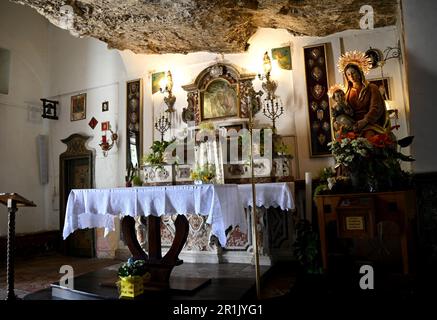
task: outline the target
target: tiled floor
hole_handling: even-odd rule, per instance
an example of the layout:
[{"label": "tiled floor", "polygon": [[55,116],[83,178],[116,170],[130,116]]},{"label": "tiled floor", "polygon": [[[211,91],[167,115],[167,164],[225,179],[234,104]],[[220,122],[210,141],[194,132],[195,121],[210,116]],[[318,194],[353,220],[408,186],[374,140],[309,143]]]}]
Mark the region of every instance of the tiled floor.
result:
[{"label": "tiled floor", "polygon": [[[63,274],[59,273],[61,266],[70,264],[73,268],[75,276],[100,269],[118,263],[120,261],[108,259],[95,259],[79,258],[64,256],[56,254],[38,257],[34,257],[29,259],[17,259],[15,266],[15,287],[17,296],[22,297],[28,293],[40,290],[49,287],[50,283],[58,281]],[[6,290],[6,266],[3,262],[0,266],[0,299],[4,298]]]}]

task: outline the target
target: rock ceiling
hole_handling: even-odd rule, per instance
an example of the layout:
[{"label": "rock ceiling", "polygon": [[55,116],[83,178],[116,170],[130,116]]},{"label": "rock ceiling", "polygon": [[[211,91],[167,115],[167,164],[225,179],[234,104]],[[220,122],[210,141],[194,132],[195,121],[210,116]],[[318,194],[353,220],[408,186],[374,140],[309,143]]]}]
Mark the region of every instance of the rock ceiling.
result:
[{"label": "rock ceiling", "polygon": [[374,27],[381,27],[396,24],[397,0],[347,0],[343,1],[321,0],[113,0],[10,0],[14,2],[27,5],[35,9],[53,24],[69,29],[72,34],[78,36],[90,36],[106,42],[110,48],[115,48],[120,50],[129,49],[136,53],[156,54],[169,53],[185,53],[199,51],[226,53],[244,52],[247,48],[249,39],[256,31],[258,27],[267,28],[283,28],[295,35],[324,36],[348,29],[359,29],[359,21],[363,15],[359,12],[361,5],[372,5],[374,12]]}]

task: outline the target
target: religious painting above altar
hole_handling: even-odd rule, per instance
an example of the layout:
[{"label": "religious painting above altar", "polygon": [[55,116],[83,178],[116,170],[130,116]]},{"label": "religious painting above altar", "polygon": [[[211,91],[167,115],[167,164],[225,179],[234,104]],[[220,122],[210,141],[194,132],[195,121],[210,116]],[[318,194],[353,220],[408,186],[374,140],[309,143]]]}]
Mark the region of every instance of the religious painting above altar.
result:
[{"label": "religious painting above altar", "polygon": [[220,118],[220,119],[239,116],[239,105],[237,87],[236,85],[232,85],[226,80],[217,79],[210,82],[207,86],[205,90],[201,92],[201,120],[208,120]]},{"label": "religious painting above altar", "polygon": [[[252,86],[252,80],[256,78],[256,74],[248,73],[234,65],[226,63],[215,63],[200,72],[193,83],[181,87],[187,92],[187,97],[188,107],[184,109],[184,121],[194,119],[195,126],[204,121],[220,121],[228,119],[248,118],[248,106],[245,97],[241,93],[246,88]],[[258,112],[260,109],[260,102],[252,99],[251,103]]]}]

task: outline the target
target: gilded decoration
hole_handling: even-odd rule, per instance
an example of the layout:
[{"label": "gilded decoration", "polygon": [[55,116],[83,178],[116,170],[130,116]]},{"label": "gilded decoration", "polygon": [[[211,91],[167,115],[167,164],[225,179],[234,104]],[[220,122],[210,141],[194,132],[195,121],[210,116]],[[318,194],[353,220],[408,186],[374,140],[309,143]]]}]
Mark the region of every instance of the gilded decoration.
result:
[{"label": "gilded decoration", "polygon": [[[182,86],[187,93],[188,108],[184,108],[185,117],[183,114],[184,121],[186,122],[192,118],[191,114],[194,114],[194,118],[196,126],[203,121],[211,121],[235,118],[248,118],[248,109],[244,94],[241,94],[241,90],[251,86],[251,81],[255,78],[255,74],[245,73],[237,67],[231,64],[225,63],[217,63],[202,70],[192,84]],[[256,101],[252,101],[258,111],[260,107]]]}]

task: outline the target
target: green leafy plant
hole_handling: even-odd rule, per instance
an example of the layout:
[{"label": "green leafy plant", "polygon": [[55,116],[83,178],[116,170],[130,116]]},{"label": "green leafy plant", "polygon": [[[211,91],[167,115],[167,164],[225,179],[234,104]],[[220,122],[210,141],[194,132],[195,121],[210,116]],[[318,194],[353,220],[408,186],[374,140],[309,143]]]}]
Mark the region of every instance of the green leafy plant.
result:
[{"label": "green leafy plant", "polygon": [[119,277],[138,276],[143,276],[147,271],[146,264],[144,260],[134,260],[133,258],[129,258],[127,262],[123,263],[119,268],[118,271],[118,275]]},{"label": "green leafy plant", "polygon": [[152,144],[150,148],[151,152],[145,156],[142,159],[144,163],[149,165],[156,166],[160,168],[162,168],[165,163],[165,152],[168,146],[174,142],[174,140],[170,141],[161,141],[157,140],[152,143]]},{"label": "green leafy plant", "polygon": [[274,144],[274,150],[275,154],[291,157],[292,155],[289,146],[288,146],[282,142],[284,141],[279,141],[279,142]]},{"label": "green leafy plant", "polygon": [[135,186],[142,186],[143,184],[143,182],[141,178],[139,177],[141,176],[135,175],[132,180],[132,184]]},{"label": "green leafy plant", "polygon": [[314,192],[314,196],[318,196],[317,195],[329,193],[330,189],[330,184],[329,184],[335,176],[335,172],[332,168],[328,167],[326,167],[321,170],[319,174],[319,183],[315,189]]},{"label": "green leafy plant", "polygon": [[322,268],[320,263],[319,244],[319,237],[318,233],[313,230],[311,223],[307,220],[301,219],[296,225],[296,240],[293,245],[294,255],[299,262],[304,271],[309,274],[318,274],[322,273]]}]

